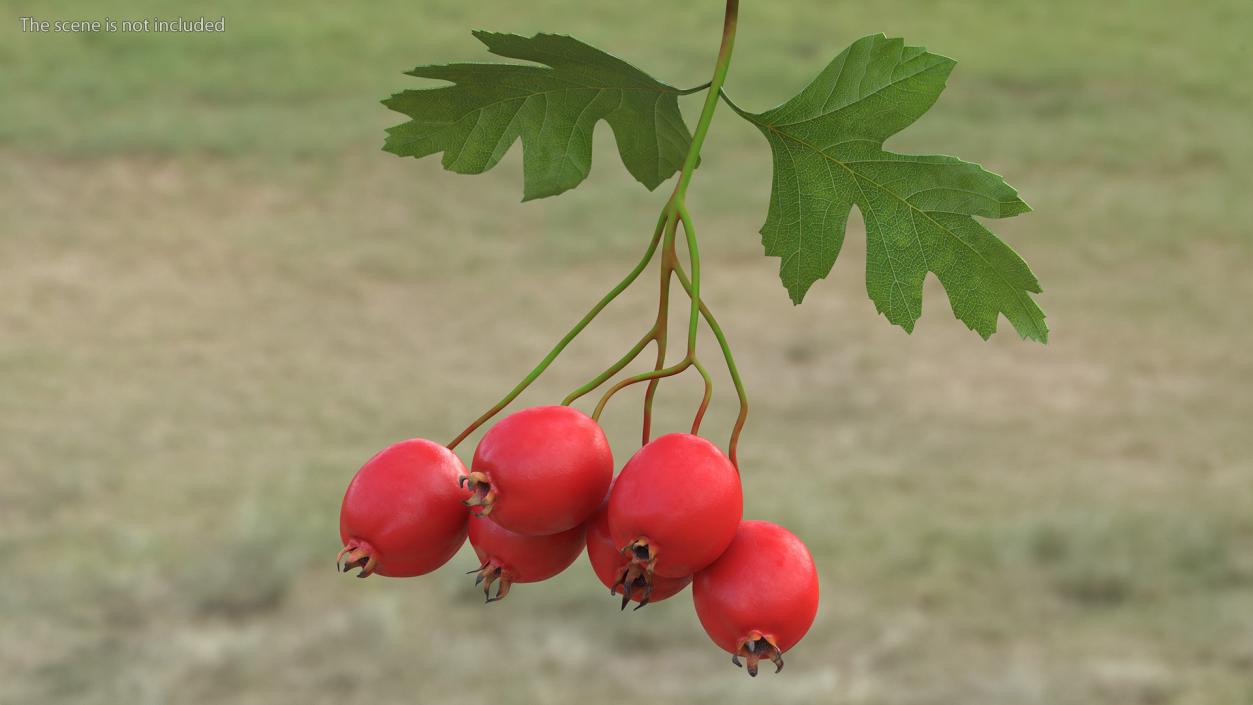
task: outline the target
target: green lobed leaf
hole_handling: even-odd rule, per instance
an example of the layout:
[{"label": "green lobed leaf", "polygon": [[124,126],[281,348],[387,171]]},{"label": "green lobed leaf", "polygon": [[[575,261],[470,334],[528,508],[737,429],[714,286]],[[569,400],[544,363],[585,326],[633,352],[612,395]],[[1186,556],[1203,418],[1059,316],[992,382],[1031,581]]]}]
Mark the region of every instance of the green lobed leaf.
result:
[{"label": "green lobed leaf", "polygon": [[781,257],[780,275],[794,303],[799,304],[810,287],[830,272],[842,246],[848,215],[855,204],[864,217],[867,234],[867,291],[877,308],[888,320],[910,331],[921,314],[922,287],[928,271],[935,273],[947,292],[955,316],[986,339],[996,330],[998,315],[1003,313],[1023,337],[1047,342],[1045,316],[1029,294],[1042,291],[1024,260],[973,217],[1003,218],[1031,210],[1001,177],[955,157],[902,155],[883,150],[884,141],[915,121],[936,102],[955,61],[877,34],[859,39],[833,60],[807,88],[781,106],[758,115],[736,110],[761,130],[772,148],[774,168],[772,195],[761,235],[767,255]]},{"label": "green lobed leaf", "polygon": [[422,157],[443,151],[443,166],[454,173],[479,174],[495,166],[520,136],[523,144],[524,200],[556,195],[577,186],[588,176],[591,165],[593,129],[603,119],[612,127],[624,165],[636,179],[652,190],[680,169],[692,138],[678,108],[678,90],[656,80],[627,63],[568,36],[539,34],[532,37],[477,31],[473,34],[494,54],[544,65],[465,63],[416,67],[408,75],[449,81],[455,85],[423,90],[406,90],[383,101],[386,106],[412,119],[389,129],[384,149],[400,156]]}]

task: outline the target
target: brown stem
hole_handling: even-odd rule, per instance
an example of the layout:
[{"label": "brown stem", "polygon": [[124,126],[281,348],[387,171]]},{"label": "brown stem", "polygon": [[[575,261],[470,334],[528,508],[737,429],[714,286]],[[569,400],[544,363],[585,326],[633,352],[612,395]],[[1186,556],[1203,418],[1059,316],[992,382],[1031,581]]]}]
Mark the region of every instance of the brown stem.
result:
[{"label": "brown stem", "polygon": [[[666,223],[660,266],[660,280],[658,312],[654,326],[654,330],[657,352],[654,373],[663,370],[668,338],[668,318],[670,283],[677,259],[674,243],[678,222],[678,214],[671,211]],[[653,405],[660,378],[650,380],[645,395],[643,404],[642,445],[647,445],[651,436],[652,414]]]}]

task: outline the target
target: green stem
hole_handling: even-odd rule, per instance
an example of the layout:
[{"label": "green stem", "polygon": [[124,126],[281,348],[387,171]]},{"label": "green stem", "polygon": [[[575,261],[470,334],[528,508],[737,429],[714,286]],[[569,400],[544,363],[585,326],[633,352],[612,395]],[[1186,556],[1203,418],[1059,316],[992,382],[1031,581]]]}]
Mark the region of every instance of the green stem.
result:
[{"label": "green stem", "polygon": [[[591,380],[573,391],[562,400],[561,405],[568,406],[583,396],[594,390],[627,366],[641,353],[648,343],[658,339],[659,324],[655,324],[652,329],[639,340],[636,345],[611,366]],[[663,212],[656,227],[653,237],[655,244],[658,237],[670,228],[670,217],[667,213]],[[665,258],[665,251],[663,245],[663,263]]]},{"label": "green stem", "polygon": [[645,347],[656,339],[656,331],[654,328],[644,335],[625,355],[595,378],[573,391],[560,403],[564,406],[569,406],[583,396],[594,390],[618,373],[638,357]]},{"label": "green stem", "polygon": [[658,247],[662,233],[662,221],[657,228],[645,254],[629,274],[603,297],[557,344],[540,363],[494,406],[473,422],[448,444],[448,449],[453,449],[463,440],[507,406],[544,372],[577,335],[612,301],[636,280],[652,259]]},{"label": "green stem", "polygon": [[673,366],[639,374],[620,381],[606,392],[598,403],[592,415],[592,419],[598,421],[600,416],[608,402],[617,392],[627,387],[640,382],[655,380],[675,375],[685,370],[692,365],[692,360],[686,357]]},{"label": "green stem", "polygon": [[[708,307],[702,301],[700,309],[703,316],[718,342],[724,356],[725,361],[740,403],[740,410],[728,446],[728,455],[738,469],[737,455],[737,449],[739,437],[746,422],[749,411],[749,403],[745,388],[741,379],[728,342],[722,329]],[[686,290],[690,290],[691,285],[684,271],[681,266],[676,268],[675,273],[682,287]]]},{"label": "green stem", "polygon": [[709,130],[713,115],[716,110],[720,93],[725,82],[730,65],[737,25],[739,0],[727,0],[722,42],[713,77],[710,82],[706,97],[680,177],[671,200],[682,202],[698,161],[703,142]]},{"label": "green stem", "polygon": [[[656,332],[657,352],[654,371],[663,370],[668,338],[668,317],[670,282],[673,270],[673,263],[677,260],[674,244],[678,218],[667,205],[662,214],[668,218],[660,270],[660,284],[658,312],[654,328]],[[642,444],[646,444],[650,441],[651,431],[652,409],[660,377],[650,379],[645,395],[643,405],[642,436]]]},{"label": "green stem", "polygon": [[[643,405],[642,438],[641,445],[645,445],[650,441],[653,404],[660,378],[651,380],[646,390]],[[665,347],[659,338],[657,348],[657,355],[654,370],[659,371],[664,367]]]},{"label": "green stem", "polygon": [[708,372],[704,367],[697,359],[693,358],[692,364],[701,376],[704,383],[704,394],[700,405],[694,418],[690,433],[697,436],[702,421],[711,401],[713,389],[713,382]]},{"label": "green stem", "polygon": [[[691,285],[688,292],[691,303],[689,322],[687,355],[690,359],[696,355],[696,349],[697,333],[700,316],[699,312],[701,303],[700,295],[701,267],[695,229],[685,205],[681,202],[675,205],[685,233],[691,267]],[[676,257],[674,266],[678,267],[678,262]]]}]

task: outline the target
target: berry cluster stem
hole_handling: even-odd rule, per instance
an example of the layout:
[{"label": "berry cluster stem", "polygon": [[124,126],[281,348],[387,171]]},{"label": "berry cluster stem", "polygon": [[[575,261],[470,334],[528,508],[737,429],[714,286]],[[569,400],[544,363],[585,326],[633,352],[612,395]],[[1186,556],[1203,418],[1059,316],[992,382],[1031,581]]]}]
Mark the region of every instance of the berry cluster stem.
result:
[{"label": "berry cluster stem", "polygon": [[[648,382],[643,408],[642,442],[648,443],[651,433],[652,407],[659,381],[694,367],[704,380],[704,394],[692,425],[692,434],[697,433],[713,394],[712,379],[697,355],[697,333],[702,316],[718,341],[740,402],[740,410],[728,446],[729,457],[735,463],[738,440],[748,414],[748,400],[725,335],[700,295],[701,268],[695,228],[685,198],[729,70],[737,25],[739,0],[727,0],[722,42],[712,78],[708,84],[683,94],[706,90],[706,98],[675,188],[660,215],[649,246],[643,258],[627,276],[598,302],[531,372],[500,401],[461,432],[447,447],[452,448],[502,410],[546,370],[572,340],[613,300],[634,282],[651,261],[657,250],[661,249],[658,313],[653,325],[626,354],[604,371],[569,394],[562,403],[568,405],[599,387],[625,369],[651,342],[656,344],[656,360],[652,370],[623,379],[605,392],[596,405],[592,418],[598,420],[608,402],[618,391],[637,383]],[[685,355],[678,363],[666,367],[670,283],[676,276],[691,302]],[[680,224],[683,228],[691,273],[690,279],[677,255],[676,236]]]}]

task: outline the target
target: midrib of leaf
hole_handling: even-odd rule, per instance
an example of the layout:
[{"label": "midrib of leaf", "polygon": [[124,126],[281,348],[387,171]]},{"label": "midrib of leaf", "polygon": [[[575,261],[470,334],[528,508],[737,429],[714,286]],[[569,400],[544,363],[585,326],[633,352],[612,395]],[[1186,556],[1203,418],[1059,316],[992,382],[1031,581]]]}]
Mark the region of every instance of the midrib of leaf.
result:
[{"label": "midrib of leaf", "polygon": [[[1034,316],[1030,315],[1030,307],[1025,306],[1022,301],[1027,296],[1021,289],[1010,282],[999,269],[990,262],[979,252],[950,230],[931,217],[928,212],[918,208],[883,185],[853,169],[849,165],[825,152],[809,142],[777,129],[775,125],[761,122],[753,121],[769,130],[773,134],[796,143],[817,153],[827,160],[838,165],[849,173],[853,178],[855,183],[862,180],[872,185],[908,207],[911,212],[911,226],[917,239],[926,265],[926,249],[922,244],[915,225],[912,220],[912,213],[920,214],[933,224],[942,232],[946,234],[972,253],[990,269],[1012,291],[1026,319],[1031,321],[1032,326],[1037,336],[1042,336],[1043,332],[1039,328]],[[881,241],[890,267],[892,263],[890,254],[891,248],[887,247],[886,241]],[[896,268],[892,267],[893,283],[894,290],[900,287],[900,282],[895,272]],[[797,223],[801,231],[801,238],[804,238],[803,218]],[[870,208],[868,199],[863,190],[863,196],[867,202],[867,208]],[[803,247],[797,247],[796,254],[803,250]],[[792,171],[796,171],[794,159]],[[960,215],[974,218],[966,214],[955,214]],[[902,294],[902,300],[908,302]],[[996,201],[1000,203],[1009,203],[1004,201]],[[882,228],[879,236],[882,238]],[[928,265],[927,270],[932,271]]]},{"label": "midrib of leaf", "polygon": [[[537,91],[521,94],[496,101],[471,109],[458,116],[455,122],[474,112],[480,112],[495,106],[518,101],[524,101],[530,98],[542,96],[546,99],[549,95],[577,90],[652,92],[657,93],[657,101],[669,92],[642,88],[630,88],[587,86],[574,84],[578,87],[570,88],[556,89],[544,91]],[[654,123],[657,118],[654,114]],[[544,112],[548,112],[547,106]]]},{"label": "midrib of leaf", "polygon": [[[788,123],[770,123],[771,126],[784,127],[789,127],[801,125],[821,119],[826,119],[836,115],[848,108],[855,106],[869,98],[897,85],[901,82],[915,77],[932,70],[943,68],[943,64],[937,64],[925,67],[920,70],[894,79],[873,91],[862,96],[858,90],[858,97],[854,101],[846,103],[828,111],[826,104],[835,93],[847,62],[844,64],[833,82],[832,89],[827,98],[823,103],[821,110],[825,111],[811,117]],[[864,80],[864,74],[859,81]]]}]

